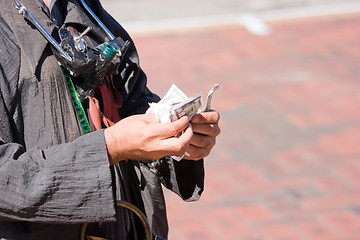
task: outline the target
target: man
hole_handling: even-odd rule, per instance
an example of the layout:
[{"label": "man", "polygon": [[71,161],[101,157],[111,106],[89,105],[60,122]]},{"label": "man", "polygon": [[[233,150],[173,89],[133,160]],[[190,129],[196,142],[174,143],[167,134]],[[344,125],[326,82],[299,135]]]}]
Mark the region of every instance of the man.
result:
[{"label": "man", "polygon": [[[111,32],[123,42],[127,40],[131,43],[117,74],[107,76],[105,81],[94,90],[95,94],[84,99],[82,103],[94,132],[83,134],[82,126],[73,107],[74,103],[58,61],[50,44],[31,23],[19,14],[12,1],[0,0],[0,189],[0,239],[79,239],[82,223],[88,223],[87,234],[110,239],[143,239],[143,230],[140,223],[129,211],[116,206],[116,201],[124,201],[134,204],[145,213],[154,236],[166,238],[168,233],[165,205],[161,188],[161,184],[173,191],[186,201],[197,200],[203,190],[203,158],[209,154],[220,131],[218,124],[219,114],[215,111],[198,114],[191,120],[192,129],[188,127],[189,118],[185,117],[171,123],[159,123],[152,114],[144,114],[150,102],[155,102],[160,99],[146,87],[146,77],[139,66],[138,55],[131,39],[126,32],[101,6],[98,0],[85,1]],[[92,29],[84,38],[90,46],[99,44],[108,38],[78,0],[22,0],[22,2],[48,32],[59,40],[58,29],[64,27],[82,31],[88,27]],[[159,158],[159,165],[154,171],[148,163]],[[186,152],[185,160],[177,161],[168,156],[182,155]]]}]

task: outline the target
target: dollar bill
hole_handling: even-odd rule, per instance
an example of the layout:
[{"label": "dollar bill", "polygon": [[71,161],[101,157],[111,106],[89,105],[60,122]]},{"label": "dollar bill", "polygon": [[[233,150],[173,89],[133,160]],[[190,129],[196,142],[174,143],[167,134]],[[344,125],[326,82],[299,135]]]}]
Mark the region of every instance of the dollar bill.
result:
[{"label": "dollar bill", "polygon": [[[173,84],[168,91],[164,97],[157,103],[151,103],[147,113],[153,113],[156,117],[159,122],[171,122],[179,119],[184,116],[188,116],[189,120],[193,117],[196,113],[210,110],[210,106],[213,93],[222,86],[219,84],[215,84],[208,94],[206,103],[203,109],[199,111],[202,105],[202,93],[199,93],[192,97],[187,97],[177,86]],[[184,156],[172,156],[173,159],[180,161]],[[179,136],[182,134],[180,132]]]},{"label": "dollar bill", "polygon": [[154,113],[156,117],[159,122],[171,122],[176,120],[186,115],[191,119],[198,111],[202,104],[202,92],[194,96],[195,97],[188,98],[185,93],[182,92],[177,86],[173,84],[170,88],[166,94],[158,103],[154,103],[150,104],[150,108],[148,109],[147,113]]},{"label": "dollar bill", "polygon": [[147,113],[154,113],[159,122],[171,122],[176,120],[186,115],[191,119],[197,112],[205,112],[210,110],[210,107],[213,93],[221,87],[217,82],[213,87],[208,93],[206,102],[203,108],[199,111],[199,110],[202,105],[202,92],[190,98],[183,92],[173,83],[170,88],[164,97],[157,103],[151,103]]},{"label": "dollar bill", "polygon": [[189,98],[185,101],[177,104],[172,107],[170,114],[170,121],[174,121],[184,116],[188,116],[189,120],[190,119],[197,113],[199,109],[202,105],[202,94],[200,93],[193,97]]},{"label": "dollar bill", "polygon": [[205,112],[210,111],[211,107],[211,102],[213,93],[217,90],[222,87],[220,84],[216,83],[213,87],[209,92],[207,96],[206,104],[205,105],[203,109],[202,108],[202,112]]},{"label": "dollar bill", "polygon": [[174,105],[178,103],[180,103],[188,99],[188,96],[183,92],[174,84],[171,85],[171,86],[164,97],[160,100],[160,103],[165,103],[170,105]]}]

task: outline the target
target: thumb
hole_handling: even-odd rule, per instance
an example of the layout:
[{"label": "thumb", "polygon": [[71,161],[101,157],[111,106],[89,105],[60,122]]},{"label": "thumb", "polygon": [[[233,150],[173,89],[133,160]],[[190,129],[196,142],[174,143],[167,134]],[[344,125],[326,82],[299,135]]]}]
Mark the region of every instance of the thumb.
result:
[{"label": "thumb", "polygon": [[169,123],[159,123],[163,125],[163,127],[161,131],[161,134],[166,137],[171,137],[176,135],[184,130],[188,127],[189,123],[189,118],[186,116],[183,117],[173,122]]}]

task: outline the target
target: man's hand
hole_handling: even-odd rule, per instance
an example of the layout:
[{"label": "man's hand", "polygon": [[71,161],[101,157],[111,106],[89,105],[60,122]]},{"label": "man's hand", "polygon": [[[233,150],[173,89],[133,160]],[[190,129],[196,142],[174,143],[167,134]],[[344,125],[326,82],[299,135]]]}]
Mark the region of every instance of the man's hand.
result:
[{"label": "man's hand", "polygon": [[183,158],[190,160],[198,160],[208,156],[211,150],[214,146],[216,142],[216,138],[220,133],[220,129],[218,124],[220,117],[219,113],[215,111],[205,112],[197,114],[192,118],[191,123],[192,129],[194,133],[190,141],[190,145],[188,147],[186,151],[191,156],[186,156]]},{"label": "man's hand", "polygon": [[[114,125],[104,130],[105,141],[107,147],[110,164],[129,159],[134,160],[149,160],[158,159],[165,156],[183,155],[189,146],[190,140],[193,135],[191,128],[189,128],[188,118],[184,117],[171,123],[159,123],[153,114],[144,114],[140,115],[135,115],[123,119]],[[185,131],[178,137],[173,137],[182,132]]]}]

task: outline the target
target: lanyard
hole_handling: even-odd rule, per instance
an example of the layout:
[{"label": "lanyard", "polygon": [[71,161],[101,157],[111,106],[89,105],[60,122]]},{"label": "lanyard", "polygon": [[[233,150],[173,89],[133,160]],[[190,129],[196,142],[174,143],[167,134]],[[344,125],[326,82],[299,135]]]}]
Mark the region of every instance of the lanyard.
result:
[{"label": "lanyard", "polygon": [[90,132],[91,132],[90,125],[82,105],[75,88],[69,73],[63,66],[60,66],[61,69],[63,74],[72,100],[73,106],[82,129],[84,135]]}]

